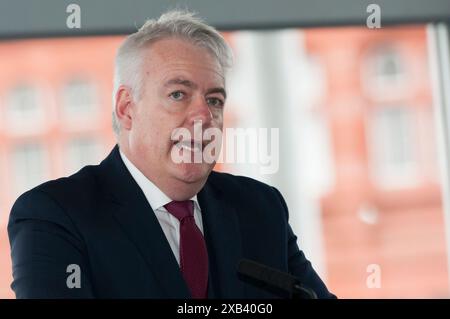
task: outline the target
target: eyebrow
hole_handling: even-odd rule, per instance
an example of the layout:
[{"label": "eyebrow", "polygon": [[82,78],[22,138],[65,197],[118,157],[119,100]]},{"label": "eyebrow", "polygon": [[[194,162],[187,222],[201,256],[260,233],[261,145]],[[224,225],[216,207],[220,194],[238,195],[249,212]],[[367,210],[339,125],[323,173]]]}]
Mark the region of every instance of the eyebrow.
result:
[{"label": "eyebrow", "polygon": [[[178,78],[174,78],[176,79],[171,79],[167,81],[164,85],[164,86],[177,85],[181,85],[185,86],[189,88],[193,88],[194,89],[198,87],[196,84],[189,80],[180,79]],[[225,99],[227,95],[225,89],[221,87],[215,87],[217,88],[212,88],[207,90],[206,94],[218,93],[222,94]]]},{"label": "eyebrow", "polygon": [[192,82],[188,80],[178,79],[180,78],[174,78],[176,79],[171,79],[166,82],[165,85],[165,86],[174,85],[182,85],[191,88],[196,88],[197,86]]},{"label": "eyebrow", "polygon": [[206,94],[218,93],[222,94],[225,99],[226,99],[226,93],[225,89],[221,87],[216,87],[218,88],[212,88],[208,90],[207,90]]}]

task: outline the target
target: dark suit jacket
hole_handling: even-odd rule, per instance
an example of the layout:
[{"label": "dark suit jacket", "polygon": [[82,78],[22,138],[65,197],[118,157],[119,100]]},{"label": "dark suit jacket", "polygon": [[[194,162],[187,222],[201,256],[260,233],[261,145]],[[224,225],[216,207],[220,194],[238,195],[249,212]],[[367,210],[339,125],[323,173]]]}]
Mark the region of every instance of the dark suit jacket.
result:
[{"label": "dark suit jacket", "polygon": [[[19,197],[12,208],[8,228],[13,266],[13,281],[12,288],[19,298],[189,298],[190,294],[180,272],[179,267],[157,219],[144,195],[124,165],[116,146],[109,156],[97,166],[87,166],[72,176],[44,183]],[[251,179],[222,173],[212,172],[198,197],[201,208],[205,235],[209,256],[209,298],[269,298],[274,296],[239,280],[236,271],[240,258],[247,258],[298,276],[303,283],[313,289],[320,298],[333,297],[296,244],[296,238],[288,223],[288,210],[282,196],[276,189]],[[81,272],[81,288],[68,288],[66,281],[73,271],[66,268],[72,264],[79,265]]]}]

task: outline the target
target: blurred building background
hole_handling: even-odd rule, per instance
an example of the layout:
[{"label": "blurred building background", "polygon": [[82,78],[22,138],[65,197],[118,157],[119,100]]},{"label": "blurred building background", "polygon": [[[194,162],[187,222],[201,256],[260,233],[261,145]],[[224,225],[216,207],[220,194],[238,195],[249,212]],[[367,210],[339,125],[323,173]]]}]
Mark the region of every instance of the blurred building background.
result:
[{"label": "blurred building background", "polygon": [[[342,30],[313,30],[306,32],[306,46],[309,52],[319,60],[327,75],[327,91],[315,105],[326,119],[330,134],[334,173],[334,184],[320,199],[323,219],[329,284],[345,295],[371,297],[448,297],[444,219],[442,208],[433,108],[432,92],[428,65],[426,31],[423,25],[388,29],[373,33],[354,28]],[[381,289],[366,289],[367,267],[370,263],[379,265],[382,273]]]},{"label": "blurred building background", "polygon": [[[225,127],[280,128],[279,170],[274,174],[262,176],[256,163],[220,164],[217,169],[253,177],[278,187],[286,198],[293,227],[299,236],[299,243],[331,290],[342,298],[449,297],[445,232],[438,165],[435,117],[433,106],[426,29],[424,24],[371,30],[362,27],[295,29],[272,31],[238,31],[225,34],[235,53],[235,66],[229,75]],[[7,40],[0,43],[0,298],[11,298],[11,266],[6,228],[9,212],[14,201],[20,194],[44,181],[72,174],[85,165],[97,163],[107,155],[115,143],[111,125],[111,98],[114,54],[123,36]],[[367,281],[373,269],[380,269],[380,287],[371,287]]]}]

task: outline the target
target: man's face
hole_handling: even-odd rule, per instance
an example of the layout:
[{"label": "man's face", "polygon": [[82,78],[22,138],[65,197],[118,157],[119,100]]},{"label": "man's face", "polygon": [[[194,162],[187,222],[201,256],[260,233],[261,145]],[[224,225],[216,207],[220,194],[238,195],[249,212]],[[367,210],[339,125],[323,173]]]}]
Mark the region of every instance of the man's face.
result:
[{"label": "man's face", "polygon": [[[149,178],[155,182],[162,180],[166,183],[172,181],[176,183],[204,183],[215,163],[207,163],[203,160],[199,163],[175,163],[171,152],[176,151],[185,157],[193,158],[194,152],[199,151],[196,139],[199,135],[194,133],[194,122],[201,121],[203,130],[210,128],[217,128],[222,130],[223,120],[223,109],[225,101],[225,93],[223,72],[218,62],[206,49],[197,47],[184,40],[172,38],[157,41],[147,48],[147,53],[144,57],[143,70],[143,84],[141,97],[132,109],[132,124],[129,133],[129,149],[140,170]],[[192,140],[188,140],[178,143],[172,139],[172,133],[179,128],[184,128],[190,131]],[[203,140],[203,147],[209,142]]]}]

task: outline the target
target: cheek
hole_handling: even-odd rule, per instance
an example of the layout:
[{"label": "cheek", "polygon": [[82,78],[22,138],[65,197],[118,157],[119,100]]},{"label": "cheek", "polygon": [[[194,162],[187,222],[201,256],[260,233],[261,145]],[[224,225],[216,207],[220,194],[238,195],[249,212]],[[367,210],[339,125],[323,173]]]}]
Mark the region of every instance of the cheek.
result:
[{"label": "cheek", "polygon": [[135,119],[133,128],[135,139],[142,139],[146,138],[149,134],[152,126],[150,125],[145,125],[146,122],[142,115],[140,115]]},{"label": "cheek", "polygon": [[152,152],[155,154],[153,155],[170,152],[172,144],[171,137],[172,132],[176,126],[172,118],[165,116],[154,116],[154,115],[145,120],[139,120],[136,129],[136,133],[133,139],[137,140],[136,143],[139,144],[141,149],[145,149],[147,153],[148,152]]},{"label": "cheek", "polygon": [[213,126],[218,128],[222,130],[223,126],[223,110],[221,113],[216,115],[213,119]]}]

